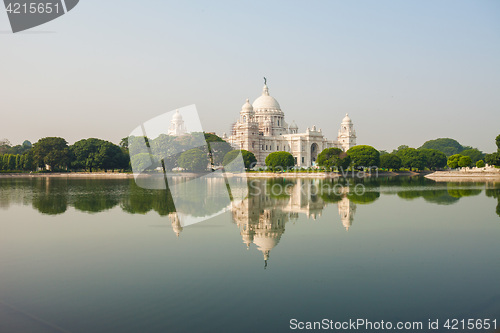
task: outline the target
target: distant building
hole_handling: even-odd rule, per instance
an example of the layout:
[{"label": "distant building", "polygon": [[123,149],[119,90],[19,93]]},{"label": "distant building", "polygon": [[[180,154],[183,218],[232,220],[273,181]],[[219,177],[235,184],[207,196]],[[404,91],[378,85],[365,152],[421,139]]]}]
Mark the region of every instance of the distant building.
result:
[{"label": "distant building", "polygon": [[356,134],[350,117],[346,114],[342,121],[337,140],[329,140],[325,138],[320,128],[313,126],[302,133],[298,133],[298,126],[293,122],[289,126],[285,120],[284,113],[276,99],[269,95],[268,84],[264,84],[262,95],[251,104],[248,99],[242,107],[239,120],[233,125],[231,135],[227,138],[224,134],[222,138],[229,142],[233,147],[250,151],[255,155],[259,164],[264,164],[265,159],[271,152],[282,151],[290,152],[294,157],[297,166],[307,167],[315,165],[318,154],[326,148],[338,147],[345,151],[356,144]]},{"label": "distant building", "polygon": [[168,131],[168,135],[176,136],[180,136],[187,133],[186,128],[184,124],[184,122],[181,115],[177,109],[171,121],[171,124]]}]

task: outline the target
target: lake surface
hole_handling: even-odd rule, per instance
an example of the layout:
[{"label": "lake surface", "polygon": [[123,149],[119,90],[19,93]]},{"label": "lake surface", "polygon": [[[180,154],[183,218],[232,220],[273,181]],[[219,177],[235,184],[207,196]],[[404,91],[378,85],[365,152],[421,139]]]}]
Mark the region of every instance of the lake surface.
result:
[{"label": "lake surface", "polygon": [[128,332],[285,332],[290,330],[290,320],[317,321],[327,318],[338,322],[361,318],[373,321],[423,321],[425,333],[428,320],[483,318],[496,319],[500,328],[500,183],[439,183],[419,177],[376,179],[326,180],[286,179],[235,181],[231,187],[233,201],[213,200],[214,193],[224,194],[227,187],[223,180],[205,180],[208,195],[188,195],[181,200],[173,200],[165,190],[149,190],[138,187],[132,179],[0,178],[0,332]]}]

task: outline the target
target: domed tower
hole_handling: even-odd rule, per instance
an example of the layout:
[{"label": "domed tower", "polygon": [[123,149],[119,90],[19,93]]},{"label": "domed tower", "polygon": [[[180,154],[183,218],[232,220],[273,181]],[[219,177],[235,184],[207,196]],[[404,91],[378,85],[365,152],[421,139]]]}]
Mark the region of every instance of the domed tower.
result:
[{"label": "domed tower", "polygon": [[171,125],[168,132],[169,135],[178,136],[182,136],[180,135],[186,134],[186,129],[181,115],[177,109],[171,121]]},{"label": "domed tower", "polygon": [[347,151],[350,148],[356,145],[356,133],[353,127],[353,124],[350,118],[346,112],[346,116],[342,119],[341,127],[338,133],[338,142],[341,147],[343,151]]},{"label": "domed tower", "polygon": [[[285,121],[284,120],[284,115],[279,104],[275,98],[269,95],[269,90],[267,84],[264,84],[262,95],[255,100],[252,105],[255,113],[255,118],[259,125],[259,131],[263,133],[264,136],[268,136],[279,135],[285,134],[287,130]],[[269,130],[265,131],[266,124]]]},{"label": "domed tower", "polygon": [[254,114],[255,116],[254,110],[251,104],[250,103],[248,98],[247,98],[245,103],[242,107],[242,108],[240,112],[240,122],[242,123],[253,122],[254,120]]}]

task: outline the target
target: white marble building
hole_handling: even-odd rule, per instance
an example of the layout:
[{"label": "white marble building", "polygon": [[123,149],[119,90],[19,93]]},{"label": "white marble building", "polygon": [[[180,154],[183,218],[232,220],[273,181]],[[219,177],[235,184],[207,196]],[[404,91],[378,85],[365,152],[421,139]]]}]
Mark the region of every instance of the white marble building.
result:
[{"label": "white marble building", "polygon": [[240,112],[240,119],[234,124],[230,138],[223,136],[233,147],[250,151],[255,155],[259,164],[263,165],[267,156],[272,152],[281,151],[290,152],[294,157],[297,166],[306,167],[315,165],[318,153],[327,148],[338,147],[345,151],[356,144],[356,134],[351,120],[347,114],[342,121],[337,140],[329,140],[325,138],[320,128],[313,126],[302,133],[298,133],[298,126],[293,122],[289,126],[285,120],[284,113],[276,99],[270,96],[267,84],[264,84],[262,95],[251,104],[247,99]]}]

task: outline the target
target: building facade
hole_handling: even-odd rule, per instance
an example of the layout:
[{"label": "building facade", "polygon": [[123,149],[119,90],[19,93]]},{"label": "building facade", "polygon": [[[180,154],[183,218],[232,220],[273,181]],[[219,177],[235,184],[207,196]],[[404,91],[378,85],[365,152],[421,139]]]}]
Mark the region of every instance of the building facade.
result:
[{"label": "building facade", "polygon": [[251,104],[248,99],[242,107],[238,121],[233,126],[230,137],[222,136],[235,148],[251,151],[257,159],[259,165],[263,165],[267,156],[272,152],[281,151],[290,152],[294,157],[296,165],[302,167],[314,166],[318,155],[321,151],[327,148],[337,147],[345,151],[356,144],[356,134],[350,117],[346,114],[342,121],[337,140],[329,140],[325,138],[321,129],[314,126],[307,128],[305,132],[299,134],[299,127],[293,122],[289,126],[285,120],[285,116],[277,100],[269,94],[268,85],[264,84],[262,95]]}]

